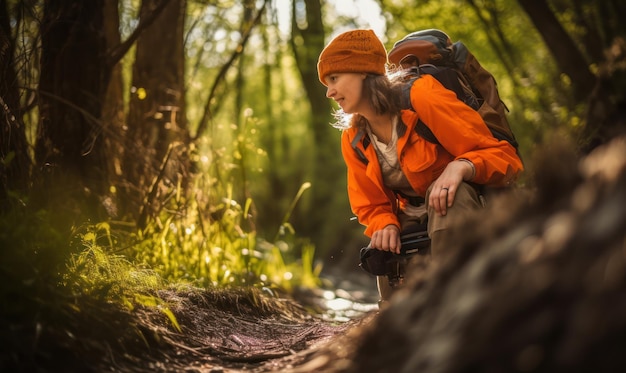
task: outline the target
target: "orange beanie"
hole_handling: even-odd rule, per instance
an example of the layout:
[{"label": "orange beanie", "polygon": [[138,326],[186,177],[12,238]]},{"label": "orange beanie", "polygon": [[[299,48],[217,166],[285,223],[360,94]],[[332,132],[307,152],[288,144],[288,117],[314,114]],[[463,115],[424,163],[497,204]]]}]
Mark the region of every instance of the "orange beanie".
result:
[{"label": "orange beanie", "polygon": [[334,73],[343,73],[347,72],[358,73],[371,73],[381,75],[385,74],[385,66],[387,62],[387,55],[386,50],[381,42],[372,30],[353,30],[341,34],[335,37],[324,49],[320,54],[317,67],[319,80],[326,86],[325,79],[327,75]]}]

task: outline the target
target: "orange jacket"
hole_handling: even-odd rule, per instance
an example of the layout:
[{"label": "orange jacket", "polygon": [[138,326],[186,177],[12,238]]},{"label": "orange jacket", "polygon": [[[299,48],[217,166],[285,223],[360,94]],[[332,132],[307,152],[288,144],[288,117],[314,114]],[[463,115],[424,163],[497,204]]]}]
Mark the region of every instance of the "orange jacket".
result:
[{"label": "orange jacket", "polygon": [[[432,76],[424,75],[412,85],[410,97],[414,110],[402,110],[402,122],[397,123],[398,137],[397,147],[399,164],[417,195],[424,196],[429,186],[437,179],[449,162],[461,158],[469,159],[475,166],[476,172],[472,183],[500,187],[512,184],[523,169],[522,163],[517,155],[515,148],[507,142],[495,139],[479,114],[456,97],[455,93],[445,88]],[[341,141],[342,153],[347,166],[347,181],[350,204],[360,223],[366,227],[365,234],[371,237],[372,233],[390,224],[400,226],[396,215],[398,203],[394,192],[383,185],[382,174],[374,146],[364,146],[363,139],[367,138],[363,129],[351,127],[343,132]],[[431,129],[440,144],[434,144],[420,137],[414,129],[419,118]],[[369,161],[366,165],[352,146],[352,140]]]}]

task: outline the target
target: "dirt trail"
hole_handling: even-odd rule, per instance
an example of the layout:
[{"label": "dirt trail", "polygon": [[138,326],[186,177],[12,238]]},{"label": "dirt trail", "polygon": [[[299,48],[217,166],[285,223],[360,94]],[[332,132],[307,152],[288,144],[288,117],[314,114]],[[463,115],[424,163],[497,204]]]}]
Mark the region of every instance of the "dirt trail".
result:
[{"label": "dirt trail", "polygon": [[132,309],[115,304],[91,299],[75,299],[59,311],[59,305],[41,305],[35,320],[5,320],[0,327],[0,371],[25,372],[250,372],[340,372],[341,360],[346,361],[348,349],[339,340],[369,321],[377,309],[372,278],[357,276],[344,282],[330,276],[324,279],[326,289],[299,289],[289,298],[258,289],[205,290],[191,288],[163,290],[155,294],[163,302],[162,306],[139,307]]},{"label": "dirt trail", "polygon": [[[222,293],[218,296],[206,293],[195,294],[165,293],[160,294],[163,299],[176,302],[178,306],[172,309],[184,333],[172,333],[171,326],[163,323],[163,316],[149,313],[144,314],[143,320],[161,335],[168,339],[173,350],[165,353],[160,362],[172,362],[159,367],[166,371],[232,372],[244,371],[249,372],[312,372],[335,368],[337,355],[331,360],[330,355],[336,355],[336,340],[368,321],[377,309],[377,305],[334,295],[328,290],[296,293],[298,301],[271,298],[262,300],[244,295]],[[341,290],[337,293],[349,296],[347,292]]]}]

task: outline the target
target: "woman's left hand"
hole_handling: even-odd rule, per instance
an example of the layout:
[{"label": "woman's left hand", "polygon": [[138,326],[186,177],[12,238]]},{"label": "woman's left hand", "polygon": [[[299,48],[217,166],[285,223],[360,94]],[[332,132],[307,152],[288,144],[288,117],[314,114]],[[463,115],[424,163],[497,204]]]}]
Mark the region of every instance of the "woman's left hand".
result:
[{"label": "woman's left hand", "polygon": [[429,206],[432,206],[438,214],[445,216],[447,212],[447,208],[452,206],[456,193],[460,184],[465,180],[469,180],[472,178],[474,171],[472,165],[465,161],[456,160],[448,164],[438,179],[433,182],[428,200]]}]

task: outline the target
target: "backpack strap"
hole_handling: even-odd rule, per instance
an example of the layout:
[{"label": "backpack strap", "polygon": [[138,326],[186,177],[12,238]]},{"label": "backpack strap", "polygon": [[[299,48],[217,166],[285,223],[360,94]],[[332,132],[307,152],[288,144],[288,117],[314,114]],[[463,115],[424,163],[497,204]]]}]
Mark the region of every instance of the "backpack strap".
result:
[{"label": "backpack strap", "polygon": [[416,133],[426,140],[434,144],[438,144],[439,145],[440,143],[430,128],[420,119],[418,119],[418,121],[414,129]]},{"label": "backpack strap", "polygon": [[361,141],[363,141],[363,146],[366,150],[371,141],[364,129],[360,129],[355,136],[351,142],[352,147],[357,154],[361,161],[362,161],[366,166],[369,162],[362,150],[358,148],[357,144]]},{"label": "backpack strap", "polygon": [[[402,87],[401,108],[406,110],[410,110],[415,111],[411,103],[410,96],[411,87],[415,81],[421,77],[419,70],[415,69],[416,73],[418,74],[416,77],[412,78]],[[419,118],[415,128],[414,126],[414,131],[423,138],[428,141],[435,144],[439,144],[439,142],[435,136],[425,123]]]}]

